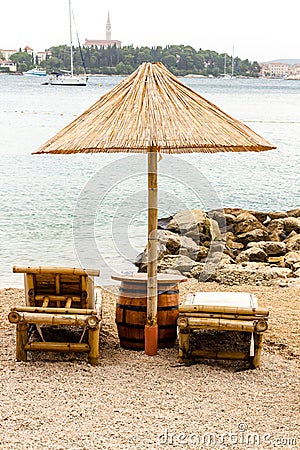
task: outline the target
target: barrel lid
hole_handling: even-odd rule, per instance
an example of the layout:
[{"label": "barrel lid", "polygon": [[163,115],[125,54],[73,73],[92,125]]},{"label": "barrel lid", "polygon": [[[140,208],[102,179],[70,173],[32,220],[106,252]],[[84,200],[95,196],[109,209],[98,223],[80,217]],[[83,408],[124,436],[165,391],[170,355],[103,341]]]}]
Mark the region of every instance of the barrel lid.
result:
[{"label": "barrel lid", "polygon": [[[112,280],[123,281],[138,282],[144,283],[146,282],[148,278],[147,273],[134,273],[130,274],[123,274],[111,275]],[[175,282],[177,283],[187,281],[187,278],[183,276],[176,275],[163,273],[159,273],[158,275],[157,273],[157,279],[159,283],[164,283]]]}]

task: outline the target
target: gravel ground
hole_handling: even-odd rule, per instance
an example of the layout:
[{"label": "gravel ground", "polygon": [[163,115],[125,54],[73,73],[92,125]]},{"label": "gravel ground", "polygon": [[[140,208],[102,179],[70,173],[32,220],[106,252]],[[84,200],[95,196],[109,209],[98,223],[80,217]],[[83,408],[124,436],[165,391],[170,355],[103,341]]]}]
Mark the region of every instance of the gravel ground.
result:
[{"label": "gravel ground", "polygon": [[233,288],[212,283],[199,284],[193,280],[181,285],[181,295],[198,290],[230,290],[251,292],[257,295],[260,306],[272,306],[268,330],[265,334],[261,368],[256,370],[236,371],[242,364],[231,361],[222,362],[204,361],[189,367],[179,365],[177,361],[178,348],[160,350],[157,357],[148,357],[143,353],[120,348],[114,320],[116,296],[108,289],[103,290],[103,323],[101,335],[101,351],[100,364],[95,368],[87,364],[85,355],[34,354],[29,363],[16,363],[15,358],[15,326],[8,322],[7,315],[11,306],[24,303],[24,292],[19,289],[0,289],[0,449],[20,450],[31,449],[79,450],[88,449],[165,449],[170,448],[225,449],[300,448],[299,417],[299,328],[297,324],[299,307],[299,287],[287,287],[239,286]]}]

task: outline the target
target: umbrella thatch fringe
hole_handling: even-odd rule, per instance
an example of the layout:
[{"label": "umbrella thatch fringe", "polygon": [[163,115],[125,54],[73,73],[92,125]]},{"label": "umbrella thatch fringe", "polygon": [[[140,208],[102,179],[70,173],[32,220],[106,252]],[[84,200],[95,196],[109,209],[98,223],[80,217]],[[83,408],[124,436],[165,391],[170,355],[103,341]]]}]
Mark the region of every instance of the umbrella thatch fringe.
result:
[{"label": "umbrella thatch fringe", "polygon": [[156,146],[164,153],[198,152],[226,152],[261,151],[276,148],[244,124],[228,115],[216,106],[182,83],[174,76],[160,63],[144,63],[133,73],[116,86],[109,92],[101,97],[97,102],[38,149],[37,153],[65,153],[114,152],[147,152],[150,146]]}]

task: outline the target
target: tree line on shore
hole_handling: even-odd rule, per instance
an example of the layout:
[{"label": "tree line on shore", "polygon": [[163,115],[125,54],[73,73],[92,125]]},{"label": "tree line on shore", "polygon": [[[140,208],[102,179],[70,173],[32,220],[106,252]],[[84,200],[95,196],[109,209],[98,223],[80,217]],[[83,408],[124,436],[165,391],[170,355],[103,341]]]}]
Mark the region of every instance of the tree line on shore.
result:
[{"label": "tree line on shore", "polygon": [[[119,49],[116,45],[106,48],[74,47],[73,51],[74,63],[74,70],[78,73],[83,72],[85,67],[86,72],[93,74],[120,75],[131,73],[143,62],[150,62],[161,61],[175,76],[181,76],[192,74],[217,77],[222,75],[226,72],[231,75],[256,77],[259,75],[260,67],[258,61],[251,62],[247,59],[242,61],[239,57],[234,57],[224,53],[220,54],[212,50],[195,50],[193,47],[184,45],[171,45],[164,47],[159,46],[155,47],[141,47],[125,46]],[[45,61],[38,62],[35,58],[25,52],[20,51],[12,55],[10,59],[17,64],[19,71],[24,71],[36,66],[44,68],[51,72],[59,69],[70,70],[70,48],[66,44],[49,48],[53,56],[48,56]]]}]

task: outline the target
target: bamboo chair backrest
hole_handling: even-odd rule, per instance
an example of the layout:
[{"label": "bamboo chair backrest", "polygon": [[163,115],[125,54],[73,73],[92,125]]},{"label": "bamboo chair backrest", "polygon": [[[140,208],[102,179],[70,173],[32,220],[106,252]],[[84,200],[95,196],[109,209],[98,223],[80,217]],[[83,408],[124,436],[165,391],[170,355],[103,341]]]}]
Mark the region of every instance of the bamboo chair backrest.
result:
[{"label": "bamboo chair backrest", "polygon": [[14,266],[13,271],[16,273],[24,273],[25,294],[26,306],[49,307],[76,308],[83,309],[92,309],[95,307],[94,286],[94,276],[99,276],[99,270],[88,270],[76,268],[56,267],[20,267]]}]

